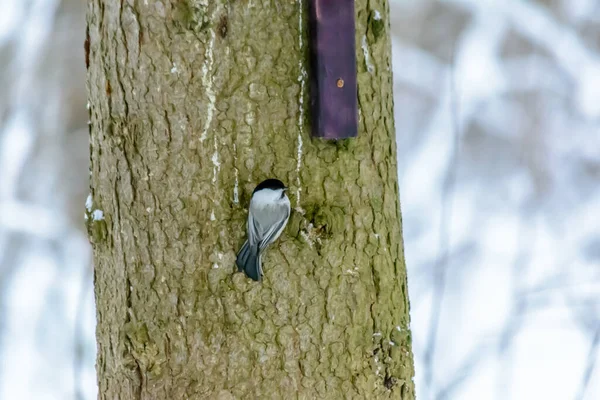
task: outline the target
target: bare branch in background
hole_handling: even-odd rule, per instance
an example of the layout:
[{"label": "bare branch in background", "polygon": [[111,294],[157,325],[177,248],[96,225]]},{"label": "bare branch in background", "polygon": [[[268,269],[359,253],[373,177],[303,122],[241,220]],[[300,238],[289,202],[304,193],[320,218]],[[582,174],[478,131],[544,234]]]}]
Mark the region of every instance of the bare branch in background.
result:
[{"label": "bare branch in background", "polygon": [[595,331],[588,355],[585,371],[576,398],[578,400],[584,400],[589,385],[591,380],[592,375],[595,369],[598,358],[598,350],[600,343],[600,322],[598,322],[597,327]]},{"label": "bare branch in background", "polygon": [[448,165],[447,173],[443,183],[441,204],[442,210],[440,221],[439,254],[433,278],[433,303],[424,359],[425,369],[425,383],[427,390],[432,390],[433,385],[436,342],[446,286],[446,276],[448,265],[451,240],[451,223],[454,192],[457,174],[459,159],[460,133],[460,122],[459,99],[456,86],[455,69],[455,57],[459,39],[458,38],[453,47],[450,65],[450,99],[453,127],[452,125],[453,143],[450,161]]},{"label": "bare branch in background", "polygon": [[82,279],[79,296],[77,300],[77,307],[74,331],[74,346],[73,375],[75,400],[83,400],[86,398],[82,380],[82,373],[85,368],[85,333],[83,329],[84,313],[89,310],[86,309],[86,298],[93,287],[89,284],[93,277],[93,268],[88,268],[85,274],[82,274]]}]

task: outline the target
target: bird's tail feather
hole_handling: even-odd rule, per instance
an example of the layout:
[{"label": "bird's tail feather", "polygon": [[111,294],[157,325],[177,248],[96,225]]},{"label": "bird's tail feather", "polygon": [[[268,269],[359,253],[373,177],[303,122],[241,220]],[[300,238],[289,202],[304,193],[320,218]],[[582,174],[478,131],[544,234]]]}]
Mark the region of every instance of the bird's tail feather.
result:
[{"label": "bird's tail feather", "polygon": [[261,263],[258,245],[252,246],[246,241],[238,253],[236,264],[238,267],[238,271],[244,271],[248,277],[256,281],[260,281],[262,273],[261,268]]},{"label": "bird's tail feather", "polygon": [[240,249],[237,255],[236,264],[238,267],[238,271],[240,271],[244,270],[244,267],[249,254],[249,242],[245,241],[243,245]]}]

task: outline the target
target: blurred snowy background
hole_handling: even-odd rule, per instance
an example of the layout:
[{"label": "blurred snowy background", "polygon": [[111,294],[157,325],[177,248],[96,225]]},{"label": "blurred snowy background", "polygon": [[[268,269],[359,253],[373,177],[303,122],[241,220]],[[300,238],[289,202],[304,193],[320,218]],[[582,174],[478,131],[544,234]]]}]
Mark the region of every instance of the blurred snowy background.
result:
[{"label": "blurred snowy background", "polygon": [[[491,1],[473,0],[435,2],[391,0],[399,173],[411,302],[417,390],[419,399],[600,399],[600,247],[600,0]],[[95,399],[95,352],[91,254],[83,226],[83,209],[88,190],[88,136],[83,52],[85,0],[0,0],[0,273],[0,399]]]}]

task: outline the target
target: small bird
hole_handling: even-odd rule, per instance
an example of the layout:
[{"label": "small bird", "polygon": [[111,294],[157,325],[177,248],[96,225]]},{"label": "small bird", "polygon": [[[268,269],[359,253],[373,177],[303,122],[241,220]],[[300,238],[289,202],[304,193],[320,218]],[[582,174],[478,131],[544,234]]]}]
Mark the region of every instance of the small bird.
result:
[{"label": "small bird", "polygon": [[238,253],[236,263],[239,271],[244,271],[248,277],[256,281],[260,281],[262,276],[261,255],[264,250],[280,236],[288,221],[291,209],[289,199],[286,194],[288,188],[278,179],[267,179],[259,184],[254,190],[250,202],[247,224],[247,239]]}]

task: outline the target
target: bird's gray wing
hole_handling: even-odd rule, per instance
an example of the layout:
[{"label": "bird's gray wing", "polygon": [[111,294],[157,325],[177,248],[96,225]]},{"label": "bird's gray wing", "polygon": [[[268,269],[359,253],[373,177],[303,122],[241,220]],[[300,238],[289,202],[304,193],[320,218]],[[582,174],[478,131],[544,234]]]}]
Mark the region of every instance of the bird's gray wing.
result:
[{"label": "bird's gray wing", "polygon": [[252,246],[256,245],[261,240],[260,227],[256,224],[251,212],[249,212],[247,223],[248,239],[249,244]]},{"label": "bird's gray wing", "polygon": [[265,234],[259,244],[259,250],[261,251],[265,249],[272,241],[276,240],[286,226],[290,213],[290,208],[286,209],[286,214],[284,218],[282,218],[278,224],[274,224]]}]

